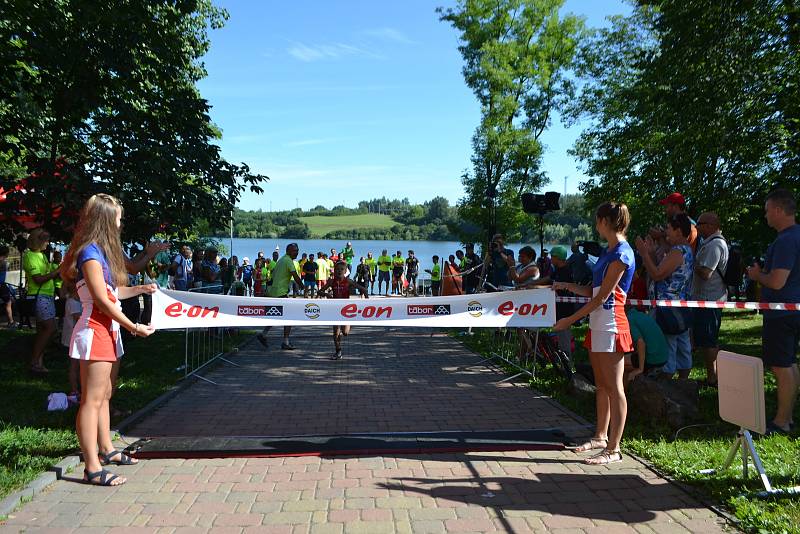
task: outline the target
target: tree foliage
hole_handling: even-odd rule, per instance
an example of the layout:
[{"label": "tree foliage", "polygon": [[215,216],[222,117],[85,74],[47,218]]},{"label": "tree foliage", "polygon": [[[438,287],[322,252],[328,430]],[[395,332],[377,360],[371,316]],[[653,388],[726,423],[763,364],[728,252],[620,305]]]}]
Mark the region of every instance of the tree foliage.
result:
[{"label": "tree foliage", "polygon": [[597,31],[581,47],[578,73],[586,84],[570,112],[573,119],[587,118],[591,121],[573,149],[591,177],[583,186],[590,207],[610,198],[628,202],[638,233],[654,222],[663,222],[663,215],[655,201],[676,190],[686,197],[693,214],[712,209],[722,217],[724,232],[754,250],[760,249],[771,234],[763,228],[763,199],[773,185],[780,184],[796,190],[800,182],[797,163],[800,144],[798,36],[798,3],[794,0],[747,0],[719,2],[712,0],[642,0],[635,3],[630,17],[613,17],[611,27]]},{"label": "tree foliage", "polygon": [[[366,214],[371,207],[383,206],[383,211],[392,206],[392,219],[397,223],[388,228],[345,228],[332,231],[321,237],[327,239],[396,240],[412,240],[451,241],[460,239],[457,230],[464,225],[458,214],[458,208],[451,206],[445,197],[436,197],[421,204],[412,204],[406,199],[399,200],[382,198],[359,202],[355,209],[338,206],[330,209],[320,205],[306,212],[299,209],[277,212],[250,211],[236,210],[234,214],[234,236],[244,238],[275,238],[306,239],[314,237],[301,217],[308,216],[335,216]],[[562,197],[561,204],[562,210],[546,215],[545,238],[547,243],[570,243],[575,240],[591,240],[593,231],[591,218],[587,214],[585,202],[581,195],[567,195]],[[516,239],[529,243],[538,242],[538,227],[531,216],[525,215],[521,217]],[[195,228],[195,234],[206,235],[209,226],[202,224]],[[227,230],[218,230],[212,235],[222,238],[228,235]]]},{"label": "tree foliage", "polygon": [[[559,15],[564,0],[459,0],[455,8],[439,9],[440,17],[460,32],[460,51],[464,60],[463,72],[466,83],[474,92],[481,106],[481,121],[473,137],[472,169],[462,176],[466,196],[459,202],[459,214],[468,224],[457,231],[465,238],[483,240],[496,229],[517,237],[521,217],[519,197],[522,192],[535,191],[547,183],[546,173],[541,169],[542,146],[540,138],[550,124],[554,115],[569,99],[575,89],[568,75],[583,26],[582,20],[572,15]],[[492,200],[495,196],[498,207],[495,213]]]},{"label": "tree foliage", "polygon": [[[201,58],[209,49],[208,29],[221,28],[228,14],[205,0],[135,0],[120,2],[113,0],[0,0],[0,187],[11,192],[0,206],[6,233],[20,229],[8,221],[21,211],[34,212],[44,204],[49,208],[37,217],[56,238],[68,239],[76,208],[93,192],[103,191],[120,197],[126,209],[124,235],[127,241],[145,240],[157,232],[185,235],[196,218],[206,218],[213,227],[223,222],[245,188],[259,193],[265,177],[253,174],[245,164],[235,165],[223,159],[215,141],[222,135],[209,119],[210,104],[200,96],[195,84],[206,75]],[[57,220],[49,207],[65,206]]]}]

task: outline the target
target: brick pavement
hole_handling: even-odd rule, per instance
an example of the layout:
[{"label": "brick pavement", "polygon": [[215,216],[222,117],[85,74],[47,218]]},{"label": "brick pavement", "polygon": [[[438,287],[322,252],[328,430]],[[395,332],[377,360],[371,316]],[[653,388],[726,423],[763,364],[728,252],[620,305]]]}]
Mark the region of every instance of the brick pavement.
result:
[{"label": "brick pavement", "polygon": [[[96,488],[63,479],[25,505],[0,528],[0,532],[145,533],[393,533],[486,532],[623,533],[722,532],[725,526],[712,512],[632,459],[610,466],[585,466],[577,455],[564,450],[403,456],[319,458],[315,457],[187,460],[152,460],[114,469],[131,480],[119,488]],[[575,426],[575,418],[526,388],[492,385],[499,376],[469,365],[477,359],[452,339],[370,329],[362,333],[358,348],[354,338],[349,341],[350,357],[342,362],[328,362],[329,340],[308,332],[294,341],[302,349],[291,355],[245,350],[237,358],[244,368],[222,367],[210,375],[221,385],[195,384],[136,429],[163,428],[165,413],[178,417],[166,432],[197,432],[186,420],[194,421],[203,432],[227,433],[255,427],[274,434],[284,432],[315,433],[330,426],[319,420],[332,417],[350,431],[359,427],[358,410],[370,415],[368,430],[396,429],[414,419],[419,408],[419,429],[451,429],[452,421],[485,429],[499,423],[510,429],[538,422],[541,428],[557,422]],[[289,416],[280,418],[274,403],[285,409],[317,409],[317,422]],[[226,421],[208,407],[213,403],[249,424],[216,427]],[[337,410],[328,410],[329,404],[303,403],[304,394],[321,403],[326,388],[332,388]],[[477,400],[492,424],[471,415]],[[501,411],[481,405],[499,401]],[[182,416],[179,409],[196,410]],[[401,388],[410,388],[411,393],[399,394]]]},{"label": "brick pavement", "polygon": [[529,389],[508,383],[496,384],[499,377],[496,372],[482,365],[473,365],[482,359],[445,335],[431,336],[420,331],[362,327],[354,329],[345,342],[345,358],[339,361],[329,360],[334,348],[329,327],[296,328],[292,341],[298,350],[292,352],[280,350],[280,328],[270,333],[271,348],[266,350],[255,340],[243,348],[233,360],[242,367],[223,366],[206,375],[218,385],[201,382],[172,400],[129,432],[138,436],[274,436],[374,432],[528,429],[579,425],[562,408],[535,397]]}]

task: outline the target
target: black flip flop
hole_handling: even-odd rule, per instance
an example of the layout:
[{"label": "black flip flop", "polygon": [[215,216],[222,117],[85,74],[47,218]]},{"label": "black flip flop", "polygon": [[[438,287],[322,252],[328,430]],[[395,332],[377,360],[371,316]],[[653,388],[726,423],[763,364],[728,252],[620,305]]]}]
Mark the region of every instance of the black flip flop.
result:
[{"label": "black flip flop", "polygon": [[[133,462],[133,459],[121,450],[115,450],[105,454],[99,454],[100,459],[103,466],[112,465],[135,465],[139,462]],[[111,460],[111,458],[118,455],[122,458],[119,460]]]},{"label": "black flip flop", "polygon": [[[84,481],[85,483],[100,486],[113,486],[113,481],[119,478],[119,476],[108,471],[103,469],[103,470],[92,473],[88,472],[88,470],[84,468],[84,472],[87,478]],[[99,483],[92,482],[92,480],[96,479],[99,478]],[[125,484],[123,483],[118,485]]]}]

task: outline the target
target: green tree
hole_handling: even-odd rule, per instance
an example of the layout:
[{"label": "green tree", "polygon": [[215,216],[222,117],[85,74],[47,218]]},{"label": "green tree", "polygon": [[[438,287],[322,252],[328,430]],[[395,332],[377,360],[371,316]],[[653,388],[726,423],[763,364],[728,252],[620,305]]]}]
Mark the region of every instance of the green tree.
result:
[{"label": "green tree", "polygon": [[[230,210],[246,188],[259,193],[266,177],[251,173],[246,164],[234,165],[223,159],[216,141],[221,135],[209,118],[210,104],[200,96],[195,84],[206,75],[201,59],[210,46],[207,30],[221,28],[228,14],[207,0],[175,1],[56,0],[45,2],[30,0],[4,0],[0,11],[0,104],[0,185],[6,190],[13,189],[25,174],[25,194],[14,192],[0,206],[0,213],[8,217],[21,209],[35,212],[56,238],[68,239],[71,219],[86,196],[100,190],[119,196],[126,208],[124,238],[130,241],[146,239],[157,232],[188,235],[196,218],[204,218],[213,226],[226,224]],[[51,207],[65,206],[60,219],[55,219]],[[11,225],[4,226],[6,232],[18,229]]]},{"label": "green tree", "polygon": [[572,116],[592,119],[574,147],[591,178],[582,186],[591,208],[608,199],[624,200],[631,208],[637,233],[650,224],[663,221],[663,214],[654,201],[676,190],[684,194],[694,214],[712,209],[721,216],[725,233],[758,250],[771,233],[764,231],[762,206],[765,195],[776,182],[797,189],[800,175],[783,172],[790,155],[787,132],[792,123],[787,120],[790,103],[780,101],[786,86],[796,87],[800,72],[787,44],[786,5],[794,3],[769,0],[719,2],[712,0],[643,0],[635,4],[631,17],[615,17],[609,29],[600,30],[581,47],[579,73],[587,82]]},{"label": "green tree", "polygon": [[550,124],[554,115],[570,97],[574,89],[568,74],[583,27],[582,20],[573,15],[560,16],[563,0],[459,0],[454,8],[439,8],[441,19],[449,23],[460,32],[460,51],[464,60],[463,72],[466,83],[474,92],[481,106],[481,121],[473,137],[472,170],[462,176],[466,196],[459,202],[459,213],[462,218],[479,226],[478,234],[463,237],[484,239],[497,229],[518,237],[519,196],[522,192],[539,190],[548,180],[541,168],[542,146],[540,138]]}]

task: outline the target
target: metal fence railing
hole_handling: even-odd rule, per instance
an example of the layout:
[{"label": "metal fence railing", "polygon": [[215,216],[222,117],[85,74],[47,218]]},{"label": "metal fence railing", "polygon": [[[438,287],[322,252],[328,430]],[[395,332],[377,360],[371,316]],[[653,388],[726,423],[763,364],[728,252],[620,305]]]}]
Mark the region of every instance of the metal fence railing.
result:
[{"label": "metal fence railing", "polygon": [[[215,382],[199,374],[200,370],[215,362],[221,361],[237,367],[241,367],[223,356],[226,354],[226,339],[230,339],[230,329],[222,328],[206,328],[204,329],[185,329],[185,358],[184,365],[180,368],[184,373],[183,379],[193,376],[208,383],[217,385]],[[193,288],[188,291],[194,292],[217,292],[213,288],[204,287],[200,288]]]}]

